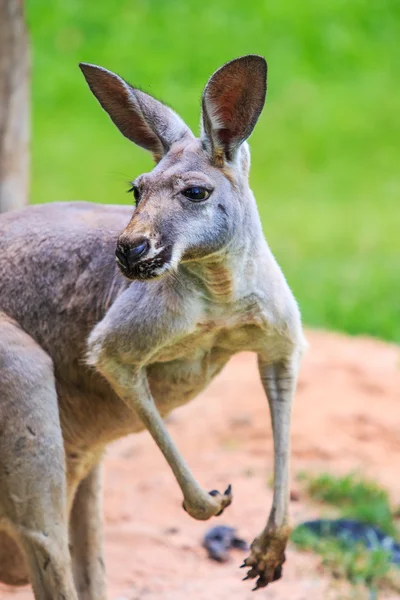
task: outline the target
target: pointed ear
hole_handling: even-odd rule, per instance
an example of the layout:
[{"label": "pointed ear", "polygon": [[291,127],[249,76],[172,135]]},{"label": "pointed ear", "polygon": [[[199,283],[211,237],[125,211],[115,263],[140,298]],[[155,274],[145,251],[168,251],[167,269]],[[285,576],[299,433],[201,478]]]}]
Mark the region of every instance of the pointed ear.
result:
[{"label": "pointed ear", "polygon": [[202,104],[203,112],[202,116],[203,126],[202,140],[216,164],[222,165],[225,160],[232,160],[238,148],[251,134],[265,103],[266,89],[267,63],[263,57],[255,55],[248,55],[229,62],[216,71],[207,84],[203,93]]},{"label": "pointed ear", "polygon": [[87,82],[92,92],[111,119],[125,137],[152,153],[157,161],[167,152],[173,143],[185,137],[193,137],[192,132],[177,114],[171,109],[151,96],[139,90],[132,87],[125,81],[117,75],[101,67],[80,62],[80,67]]}]

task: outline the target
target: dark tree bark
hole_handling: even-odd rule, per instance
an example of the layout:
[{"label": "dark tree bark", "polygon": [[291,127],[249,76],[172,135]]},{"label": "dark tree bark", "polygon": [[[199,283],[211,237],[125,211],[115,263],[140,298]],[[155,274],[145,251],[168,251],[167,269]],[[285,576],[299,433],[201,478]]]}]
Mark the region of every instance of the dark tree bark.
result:
[{"label": "dark tree bark", "polygon": [[29,107],[29,60],[28,37],[24,19],[24,9],[22,0],[0,0],[0,212],[22,207],[28,202],[29,170],[29,132],[30,128]]}]

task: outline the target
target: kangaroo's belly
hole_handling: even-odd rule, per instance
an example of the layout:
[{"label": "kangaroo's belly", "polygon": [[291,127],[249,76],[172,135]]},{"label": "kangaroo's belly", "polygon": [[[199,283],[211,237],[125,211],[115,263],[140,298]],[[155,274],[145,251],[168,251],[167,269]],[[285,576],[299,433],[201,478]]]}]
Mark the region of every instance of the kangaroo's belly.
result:
[{"label": "kangaroo's belly", "polygon": [[[59,409],[66,453],[72,480],[79,481],[86,475],[109,443],[128,434],[142,431],[145,427],[138,416],[117,396],[104,379],[94,373],[90,376],[85,373],[86,377],[75,377],[73,381],[58,381]],[[224,349],[212,348],[187,357],[150,364],[146,369],[151,392],[160,414],[164,417],[175,408],[188,402],[200,393],[221,370],[228,361],[232,353]]]}]

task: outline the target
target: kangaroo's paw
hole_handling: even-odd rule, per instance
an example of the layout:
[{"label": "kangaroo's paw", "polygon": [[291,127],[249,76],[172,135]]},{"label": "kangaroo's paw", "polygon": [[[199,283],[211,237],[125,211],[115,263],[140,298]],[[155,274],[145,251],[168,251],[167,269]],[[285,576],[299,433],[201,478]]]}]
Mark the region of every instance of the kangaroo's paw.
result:
[{"label": "kangaroo's paw", "polygon": [[244,562],[241,568],[250,568],[244,580],[257,578],[253,591],[265,587],[269,584],[280,579],[282,575],[283,564],[285,561],[285,550],[289,534],[289,528],[286,527],[279,530],[271,531],[266,530],[254,540],[250,548],[250,555]]},{"label": "kangaroo's paw", "polygon": [[212,490],[207,497],[207,502],[196,502],[191,505],[185,500],[182,505],[185,511],[189,513],[193,517],[200,520],[206,520],[213,516],[218,516],[222,514],[225,508],[231,504],[232,500],[232,488],[230,484],[223,494],[216,490]]}]

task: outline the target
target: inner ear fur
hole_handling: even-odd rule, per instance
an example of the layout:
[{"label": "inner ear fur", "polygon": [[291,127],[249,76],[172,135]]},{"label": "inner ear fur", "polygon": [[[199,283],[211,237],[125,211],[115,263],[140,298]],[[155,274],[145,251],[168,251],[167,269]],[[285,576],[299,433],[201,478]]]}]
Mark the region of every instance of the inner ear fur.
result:
[{"label": "inner ear fur", "polygon": [[232,160],[238,148],[251,134],[264,106],[267,88],[267,63],[263,57],[256,55],[248,55],[236,59],[224,65],[214,73],[206,85],[202,99],[202,120],[203,130],[202,137],[204,145],[210,153],[214,162],[221,165],[226,161]]}]

